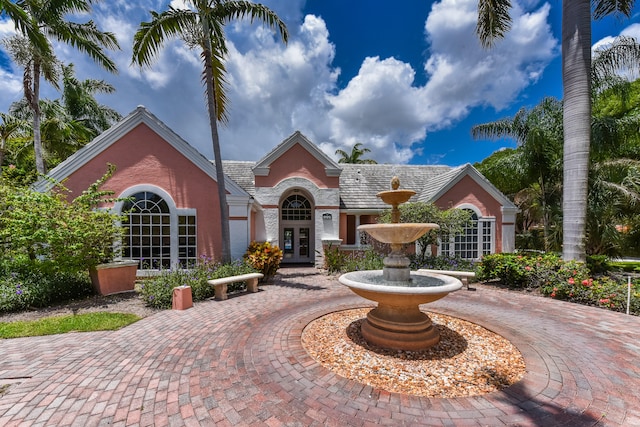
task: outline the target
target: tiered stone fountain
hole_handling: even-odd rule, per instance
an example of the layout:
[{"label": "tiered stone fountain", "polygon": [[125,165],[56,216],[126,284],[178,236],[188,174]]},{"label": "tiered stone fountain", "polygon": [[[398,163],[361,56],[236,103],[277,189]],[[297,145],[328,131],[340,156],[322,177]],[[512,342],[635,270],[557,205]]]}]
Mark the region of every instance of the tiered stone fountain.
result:
[{"label": "tiered stone fountain", "polygon": [[377,307],[371,310],[362,324],[362,335],[369,343],[385,348],[404,350],[420,350],[428,348],[438,343],[440,338],[439,333],[432,323],[428,315],[420,310],[419,305],[438,300],[463,287],[459,279],[449,276],[413,271],[409,268],[410,261],[402,250],[404,244],[413,242],[430,230],[438,228],[438,224],[424,223],[400,223],[399,205],[409,200],[416,192],[399,189],[399,179],[395,176],[391,182],[392,190],[380,192],[376,195],[392,207],[392,223],[360,225],[358,229],[366,232],[378,241],[390,244],[391,252],[383,261],[383,270],[376,270],[349,272],[340,277],[339,281],[360,296],[378,303]]}]

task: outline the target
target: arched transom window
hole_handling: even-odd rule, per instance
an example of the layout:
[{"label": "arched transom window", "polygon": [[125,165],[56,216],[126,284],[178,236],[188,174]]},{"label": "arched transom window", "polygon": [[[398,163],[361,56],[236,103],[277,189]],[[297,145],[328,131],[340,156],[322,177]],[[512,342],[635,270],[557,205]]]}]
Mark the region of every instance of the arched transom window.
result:
[{"label": "arched transom window", "polygon": [[130,200],[123,203],[122,210],[126,217],[123,225],[125,229],[123,258],[139,260],[139,269],[168,269],[175,265],[185,268],[197,262],[196,221],[195,215],[176,215],[162,197],[150,191],[142,191],[129,196]]},{"label": "arched transom window", "polygon": [[294,194],[286,198],[282,203],[281,218],[284,221],[308,221],[312,219],[312,212],[311,205],[308,199],[303,196],[298,194]]}]

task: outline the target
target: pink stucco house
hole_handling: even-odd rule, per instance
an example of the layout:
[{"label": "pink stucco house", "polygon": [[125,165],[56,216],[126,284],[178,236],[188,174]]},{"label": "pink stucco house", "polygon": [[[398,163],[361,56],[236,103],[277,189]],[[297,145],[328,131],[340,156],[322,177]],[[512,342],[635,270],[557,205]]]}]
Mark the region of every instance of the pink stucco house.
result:
[{"label": "pink stucco house", "polygon": [[[240,258],[252,240],[269,241],[282,247],[287,263],[322,263],[322,246],[330,243],[348,249],[357,249],[361,243],[356,227],[360,224],[373,222],[376,215],[387,207],[375,196],[377,192],[388,189],[391,176],[398,175],[403,187],[417,191],[411,201],[432,202],[443,208],[455,207],[471,210],[474,221],[464,234],[441,244],[438,251],[476,260],[484,254],[514,251],[516,206],[469,164],[454,168],[446,166],[338,164],[299,132],[295,132],[257,162],[224,161],[232,248],[232,256]],[[117,171],[105,186],[120,197],[131,197],[134,201],[116,203],[110,208],[128,212],[124,257],[140,260],[140,269],[168,268],[173,265],[187,265],[203,254],[215,258],[220,252],[219,206],[215,168],[211,162],[142,106],[132,113],[52,170],[48,176],[63,183],[75,194],[79,194],[104,174],[108,163],[116,165]],[[37,187],[45,188],[44,180]]]}]

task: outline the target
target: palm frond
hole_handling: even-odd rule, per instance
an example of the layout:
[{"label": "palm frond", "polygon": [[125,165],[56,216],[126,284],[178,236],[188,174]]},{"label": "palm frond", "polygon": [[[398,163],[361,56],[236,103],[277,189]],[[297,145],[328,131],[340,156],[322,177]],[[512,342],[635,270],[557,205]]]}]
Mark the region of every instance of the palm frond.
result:
[{"label": "palm frond", "polygon": [[[229,120],[228,111],[228,99],[226,95],[227,89],[226,70],[223,57],[218,50],[212,49],[211,56],[211,67],[213,80],[214,94],[214,101],[216,109],[216,120],[224,124],[227,124]],[[203,84],[206,85],[206,67],[203,68],[202,79]],[[206,61],[206,56],[203,51],[201,55],[202,60]]]},{"label": "palm frond", "polygon": [[62,23],[53,27],[49,30],[49,34],[56,39],[69,45],[86,54],[95,62],[106,70],[113,73],[117,72],[117,67],[114,61],[109,58],[105,53],[103,48],[114,49],[120,49],[119,45],[115,37],[112,33],[104,33],[98,30],[93,22],[91,21],[85,24],[69,23]]},{"label": "palm frond", "polygon": [[505,34],[511,27],[512,20],[510,14],[511,4],[510,0],[478,0],[478,18],[476,26],[476,32],[483,47],[487,48],[493,46],[496,39],[503,38]]},{"label": "palm frond", "polygon": [[619,72],[633,72],[637,75],[640,74],[640,45],[634,37],[619,36],[610,44],[602,47],[596,50],[593,55],[591,71],[593,85],[596,90],[603,90],[612,87],[612,83],[619,83],[619,79],[612,79],[612,76],[616,76]]},{"label": "palm frond", "polygon": [[6,15],[14,24],[17,31],[21,34],[28,38],[33,45],[38,47],[40,51],[46,54],[52,54],[51,46],[45,35],[40,29],[37,21],[33,19],[25,8],[20,4],[11,0],[0,0],[0,14]]},{"label": "palm frond", "polygon": [[132,63],[145,67],[151,66],[157,56],[165,41],[172,39],[179,38],[183,35],[184,29],[197,25],[198,18],[196,13],[192,11],[184,9],[175,9],[169,6],[169,9],[161,13],[151,11],[152,19],[150,22],[142,22],[134,37],[133,52]]},{"label": "palm frond", "polygon": [[635,2],[634,0],[592,0],[592,11],[594,19],[600,19],[606,16],[613,14],[623,15],[630,18]]},{"label": "palm frond", "polygon": [[252,23],[257,20],[262,22],[273,29],[277,29],[283,42],[287,44],[288,38],[288,31],[284,22],[278,17],[276,13],[264,5],[242,0],[234,0],[230,1],[217,1],[214,7],[208,11],[213,16],[223,18],[224,22],[230,22],[234,20],[249,17]]}]

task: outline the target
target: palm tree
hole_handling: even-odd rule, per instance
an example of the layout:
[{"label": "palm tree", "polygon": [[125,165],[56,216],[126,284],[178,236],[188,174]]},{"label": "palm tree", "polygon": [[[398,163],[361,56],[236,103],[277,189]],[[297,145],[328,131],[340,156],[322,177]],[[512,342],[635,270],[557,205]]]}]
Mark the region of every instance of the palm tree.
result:
[{"label": "palm tree", "polygon": [[44,2],[37,0],[23,0],[16,2],[0,0],[0,12],[10,17],[19,31],[17,35],[9,38],[10,52],[18,64],[25,68],[23,83],[25,96],[33,113],[34,147],[36,158],[36,167],[39,173],[45,173],[40,130],[40,80],[42,76],[57,89],[58,85],[55,70],[57,63],[52,47],[46,36],[70,45],[87,54],[98,64],[110,72],[116,72],[117,68],[114,62],[105,55],[103,48],[120,49],[114,34],[99,31],[92,20],[82,24],[65,20],[66,16],[78,13],[90,13],[93,0],[63,0]]},{"label": "palm tree", "polygon": [[365,147],[361,148],[362,143],[356,143],[352,148],[351,153],[347,153],[346,151],[339,149],[335,151],[335,154],[342,157],[338,160],[339,163],[358,164],[377,164],[376,160],[368,159],[361,159],[362,155],[370,152],[371,150]]},{"label": "palm tree", "polygon": [[[40,132],[42,147],[43,159],[46,164],[53,167],[75,152],[90,141],[95,136],[93,130],[87,127],[83,121],[74,119],[68,112],[60,99],[53,100],[41,99],[38,104],[41,117],[40,124]],[[15,117],[27,122],[33,122],[32,111],[28,103],[24,97],[22,100],[13,103],[10,108],[10,113]],[[28,126],[29,133],[33,134],[32,126]],[[27,144],[24,148],[29,148],[31,144]]]},{"label": "palm tree", "polygon": [[133,62],[141,66],[151,66],[160,49],[168,39],[180,38],[191,48],[200,50],[203,66],[203,75],[214,155],[221,218],[222,262],[231,261],[230,246],[229,218],[217,122],[226,120],[225,74],[224,59],[228,52],[224,31],[225,24],[248,16],[252,22],[257,19],[278,30],[282,39],[286,43],[288,34],[285,24],[273,11],[263,5],[241,0],[186,0],[185,3],[192,9],[178,9],[171,6],[161,13],[152,12],[152,22],[142,22],[134,37],[133,54]]},{"label": "palm tree", "polygon": [[[586,257],[585,244],[585,226],[586,222],[589,155],[591,124],[591,4],[594,8],[593,17],[598,19],[611,14],[621,14],[629,18],[634,5],[635,0],[594,0],[590,2],[583,0],[562,0],[562,67],[564,100],[563,115],[564,131],[563,224],[563,259],[584,261]],[[511,5],[510,0],[479,0],[478,9],[477,33],[483,46],[490,47],[496,38],[502,38],[511,25],[510,9]]]},{"label": "palm tree", "polygon": [[96,100],[95,95],[100,93],[107,94],[115,92],[115,88],[103,80],[87,79],[80,81],[75,75],[73,63],[62,67],[62,103],[66,111],[72,119],[83,123],[85,127],[91,130],[92,135],[91,138],[95,137],[110,127],[122,117],[117,111],[105,105],[101,104]]},{"label": "palm tree", "polygon": [[[519,147],[509,159],[511,168],[518,168],[522,170],[522,174],[528,182],[527,188],[534,187],[538,189],[534,194],[539,194],[542,214],[545,250],[549,250],[551,245],[550,235],[553,206],[558,194],[559,183],[556,178],[562,173],[562,165],[560,161],[560,154],[562,150],[562,103],[554,98],[546,98],[531,110],[521,108],[514,117],[474,126],[471,132],[475,139],[487,138],[494,139],[509,137],[515,139]],[[532,192],[528,191],[525,200],[530,200]]]}]

